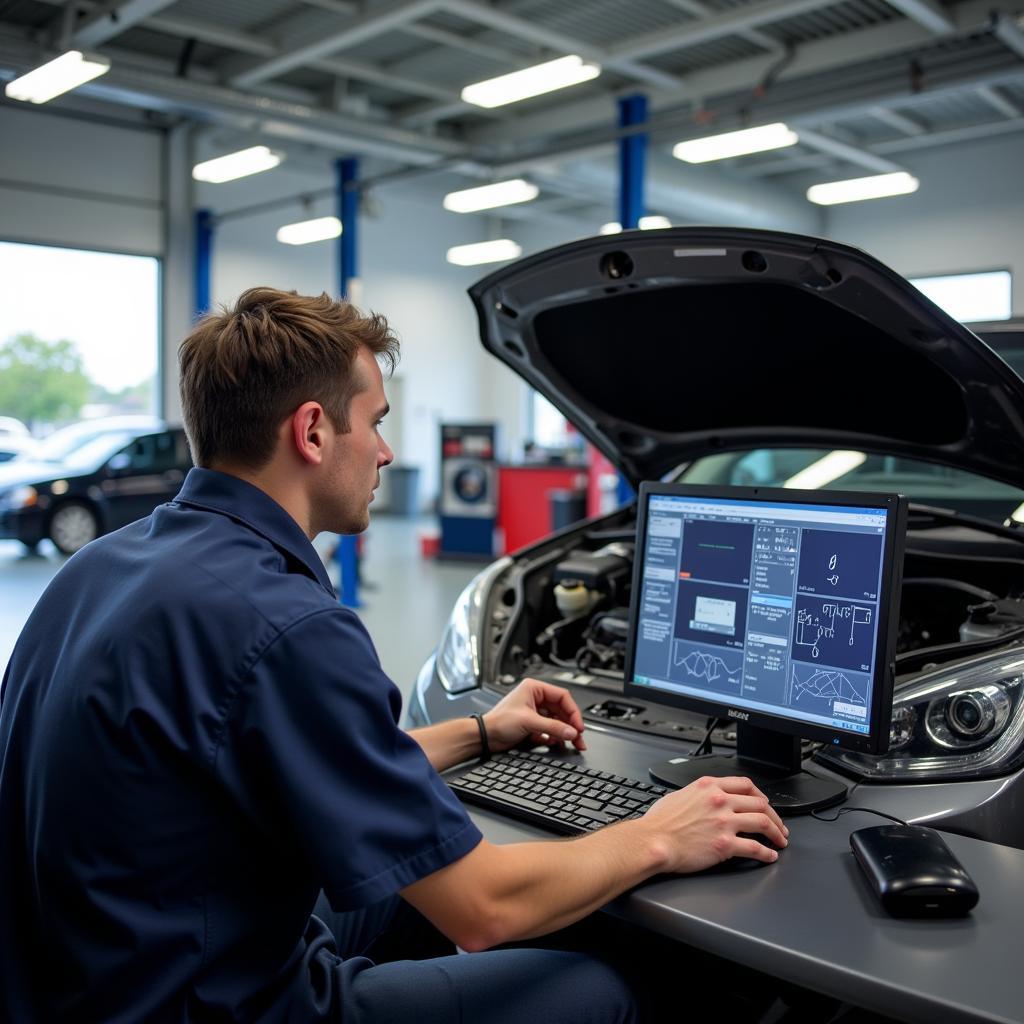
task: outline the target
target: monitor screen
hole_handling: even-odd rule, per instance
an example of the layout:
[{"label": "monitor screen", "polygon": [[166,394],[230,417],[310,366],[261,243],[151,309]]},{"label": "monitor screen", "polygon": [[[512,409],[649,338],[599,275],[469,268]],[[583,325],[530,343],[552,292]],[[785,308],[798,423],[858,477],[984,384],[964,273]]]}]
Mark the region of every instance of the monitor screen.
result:
[{"label": "monitor screen", "polygon": [[641,487],[626,693],[791,734],[865,750],[885,750],[888,745],[893,679],[891,665],[906,503],[895,496],[753,488],[702,488],[648,482]]}]

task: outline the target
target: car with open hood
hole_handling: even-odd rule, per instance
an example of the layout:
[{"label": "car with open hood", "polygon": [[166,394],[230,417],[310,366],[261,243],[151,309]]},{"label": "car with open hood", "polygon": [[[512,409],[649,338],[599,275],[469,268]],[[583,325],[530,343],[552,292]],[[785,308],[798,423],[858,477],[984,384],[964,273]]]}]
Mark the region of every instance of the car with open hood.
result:
[{"label": "car with open hood", "polygon": [[[899,275],[858,249],[816,238],[747,229],[686,227],[583,239],[516,261],[471,287],[484,346],[557,407],[635,488],[645,480],[903,493],[910,501],[901,597],[890,747],[878,756],[805,742],[805,768],[871,790],[870,806],[905,819],[1024,849],[1024,599],[1024,381],[987,343],[939,309]],[[622,696],[636,520],[633,503],[563,530],[491,564],[472,581],[457,602],[439,645],[419,673],[408,711],[412,725],[484,711],[527,675],[568,686],[590,726],[640,737],[665,756],[688,753],[707,731],[704,716]],[[567,562],[593,587],[595,601],[583,617],[560,613],[554,586]],[[735,744],[735,725],[720,721],[711,736],[718,754]]]}]

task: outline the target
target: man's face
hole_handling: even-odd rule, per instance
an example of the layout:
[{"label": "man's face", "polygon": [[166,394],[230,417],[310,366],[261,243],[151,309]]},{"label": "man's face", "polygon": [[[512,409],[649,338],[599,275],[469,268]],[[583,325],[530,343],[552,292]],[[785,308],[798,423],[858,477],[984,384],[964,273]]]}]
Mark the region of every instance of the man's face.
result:
[{"label": "man's face", "polygon": [[352,369],[364,385],[353,397],[349,406],[349,431],[345,433],[331,433],[331,447],[327,457],[325,481],[318,503],[323,529],[342,534],[362,533],[369,525],[369,505],[380,482],[380,469],[393,461],[393,452],[379,433],[381,421],[389,409],[384,390],[381,370],[370,350],[362,346]]}]

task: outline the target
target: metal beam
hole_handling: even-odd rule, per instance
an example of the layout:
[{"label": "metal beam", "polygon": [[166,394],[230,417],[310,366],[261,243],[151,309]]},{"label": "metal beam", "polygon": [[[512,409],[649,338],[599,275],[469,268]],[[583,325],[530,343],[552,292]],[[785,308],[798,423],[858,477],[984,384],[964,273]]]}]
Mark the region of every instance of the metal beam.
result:
[{"label": "metal beam", "polygon": [[797,130],[801,144],[878,173],[888,173],[905,169],[896,164],[863,148],[852,146],[816,131],[798,125]]},{"label": "metal beam", "polygon": [[628,57],[621,57],[608,50],[592,46],[579,39],[556,32],[541,24],[507,14],[492,7],[469,0],[443,0],[441,5],[446,11],[547,48],[566,53],[574,53],[647,84],[677,92],[680,82],[675,76],[641,64]]},{"label": "metal beam", "polygon": [[399,31],[426,41],[448,46],[491,60],[512,64],[521,60],[522,56],[489,44],[481,42],[473,37],[440,29],[421,23],[410,23],[400,27]]},{"label": "metal beam", "polygon": [[933,0],[886,0],[892,7],[908,18],[934,34],[941,35],[954,31],[956,26],[949,13],[938,3]]},{"label": "metal beam", "polygon": [[1005,14],[1000,14],[996,17],[993,31],[995,35],[1002,43],[1019,56],[1024,58],[1024,34],[1015,19]]},{"label": "metal beam", "polygon": [[[777,40],[757,29],[744,29],[737,34],[770,52],[780,52],[784,49]],[[699,18],[711,16],[715,10],[699,0],[665,0],[669,5]]]},{"label": "metal beam", "polygon": [[908,115],[884,106],[877,106],[870,109],[870,115],[888,126],[909,136],[918,136],[927,133],[927,127],[919,120]]},{"label": "metal beam", "polygon": [[[862,63],[868,54],[874,60],[910,52],[920,46],[932,44],[934,37],[919,25],[907,20],[851,31],[835,37],[806,43],[795,48],[792,61],[778,72],[777,83]],[[567,123],[580,128],[607,124],[611,102],[608,96],[561,104],[558,108],[523,117],[500,127],[488,125],[466,131],[467,138],[474,144],[506,147],[559,132]],[[732,62],[688,75],[683,79],[684,95],[705,98],[732,92],[762,80],[775,62],[775,57],[765,55]],[[969,0],[956,9],[958,33],[966,35],[986,27],[990,19],[989,0]],[[649,94],[653,110],[658,112],[679,104],[680,94],[652,89]]]},{"label": "metal beam", "polygon": [[359,4],[348,0],[301,0],[309,6],[346,16],[352,16],[358,13],[360,9]]},{"label": "metal beam", "polygon": [[1011,120],[999,121],[937,132],[915,138],[901,139],[875,145],[873,149],[880,153],[897,153],[962,143],[1007,134],[1024,131],[1024,115]]},{"label": "metal beam", "polygon": [[976,94],[997,111],[1008,118],[1016,118],[1024,115],[1024,109],[1007,97],[995,87],[987,86],[980,86],[975,90]]},{"label": "metal beam", "polygon": [[686,25],[674,31],[657,31],[626,41],[610,49],[612,59],[626,59],[635,60],[735,35],[743,31],[832,6],[840,0],[767,0],[763,2],[745,4]]},{"label": "metal beam", "polygon": [[[95,49],[170,5],[175,0],[118,0],[99,5],[72,27],[70,43],[71,47],[82,49]],[[73,4],[75,0],[68,0],[68,4]]]},{"label": "metal beam", "polygon": [[317,31],[303,33],[286,40],[280,52],[271,58],[251,64],[248,68],[229,76],[229,83],[236,87],[250,87],[289,70],[355,45],[434,12],[440,7],[440,0],[398,0],[373,8],[371,13],[364,14],[354,19],[338,31],[325,34],[321,26]]}]

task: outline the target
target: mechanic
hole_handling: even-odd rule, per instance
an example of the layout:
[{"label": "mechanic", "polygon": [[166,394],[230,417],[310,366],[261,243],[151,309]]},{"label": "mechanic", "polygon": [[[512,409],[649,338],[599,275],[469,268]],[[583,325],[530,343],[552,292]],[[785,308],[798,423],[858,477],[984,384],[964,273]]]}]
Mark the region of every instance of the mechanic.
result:
[{"label": "mechanic", "polygon": [[[311,541],[320,532],[364,531],[381,470],[394,458],[379,429],[387,408],[379,360],[393,368],[399,345],[382,316],[364,316],[346,302],[254,287],[231,309],[204,318],[179,348],[183,418],[196,464],[177,497],[147,518],[85,546],[55,577],[28,620],[4,677],[0,717],[0,1018],[17,1022],[346,1021],[624,1021],[637,1019],[631,991],[612,967],[581,952],[492,947],[560,930],[656,872],[686,872],[738,855],[773,861],[778,854],[738,832],[762,833],[784,848],[786,828],[748,779],[706,779],[662,799],[644,816],[578,839],[498,846],[487,843],[437,773],[460,762],[526,742],[584,745],[581,713],[566,690],[528,679],[485,715],[406,732],[399,728],[400,698],[357,615],[339,604]],[[473,955],[433,956],[454,944]]]}]

